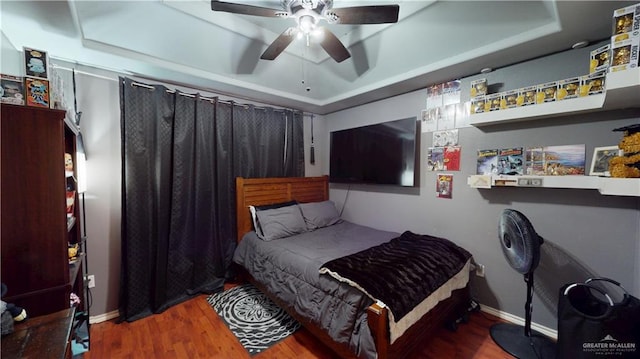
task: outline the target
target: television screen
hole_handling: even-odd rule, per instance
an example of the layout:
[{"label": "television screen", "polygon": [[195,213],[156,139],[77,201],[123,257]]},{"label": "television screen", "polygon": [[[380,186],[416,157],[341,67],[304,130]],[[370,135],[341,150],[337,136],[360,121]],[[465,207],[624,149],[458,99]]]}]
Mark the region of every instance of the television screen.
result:
[{"label": "television screen", "polygon": [[415,117],[332,132],[330,132],[330,182],[339,183],[353,183],[376,184],[404,186],[412,187],[418,185],[417,174],[418,142],[419,128],[419,121]]}]

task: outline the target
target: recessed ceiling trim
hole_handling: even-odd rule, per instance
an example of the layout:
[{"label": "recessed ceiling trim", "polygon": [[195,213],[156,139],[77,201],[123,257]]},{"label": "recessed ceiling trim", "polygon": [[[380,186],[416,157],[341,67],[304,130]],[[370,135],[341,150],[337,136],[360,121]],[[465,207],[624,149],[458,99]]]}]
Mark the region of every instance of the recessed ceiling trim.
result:
[{"label": "recessed ceiling trim", "polygon": [[[145,54],[98,41],[85,39],[84,43],[86,47],[101,51],[112,53],[127,59],[133,59],[148,64],[150,63],[161,68],[171,71],[176,71],[200,78],[205,79],[235,87],[248,89],[262,93],[269,93],[274,96],[279,97],[288,98],[295,101],[299,101],[322,107],[322,102],[303,96],[275,89],[257,84],[230,78],[181,64],[172,62]],[[134,66],[124,71],[131,73],[138,73],[143,74],[149,72],[149,67],[141,68]]]},{"label": "recessed ceiling trim", "polygon": [[[426,65],[398,75],[386,78],[383,80],[364,86],[352,91],[343,93],[325,100],[321,102],[323,106],[336,102],[343,101],[351,97],[357,96],[370,91],[395,84],[460,63],[505,49],[526,42],[538,39],[561,31],[560,23],[556,22],[542,26],[520,34],[509,37],[497,42],[471,50],[449,58]],[[425,83],[425,88],[430,84]]]},{"label": "recessed ceiling trim", "polygon": [[[191,1],[160,0],[162,4],[191,16],[228,30],[248,38],[262,38],[266,48],[270,44],[287,28],[295,25],[295,20],[278,18],[268,19],[250,16],[245,16],[212,11],[210,7],[211,0]],[[395,24],[351,25],[329,24],[323,23],[322,25],[331,30],[347,48],[376,34]],[[398,18],[398,22],[431,5],[438,0],[428,0],[416,1],[398,0],[393,3],[400,5],[400,10]],[[304,57],[299,46],[291,46],[283,51],[291,55],[313,63],[318,64],[331,58],[323,51],[312,54],[307,50]],[[337,7],[335,1],[333,6],[337,8],[362,5],[362,1],[358,2],[350,1],[339,1]],[[276,9],[280,9],[279,1],[271,6],[266,6]],[[274,24],[270,27],[258,25],[266,22]],[[358,36],[352,36],[357,28]],[[257,22],[250,21],[255,17]],[[232,2],[237,0],[224,0]],[[244,0],[245,4],[250,1]],[[273,32],[272,29],[279,29]],[[238,0],[240,4],[243,0]]]}]

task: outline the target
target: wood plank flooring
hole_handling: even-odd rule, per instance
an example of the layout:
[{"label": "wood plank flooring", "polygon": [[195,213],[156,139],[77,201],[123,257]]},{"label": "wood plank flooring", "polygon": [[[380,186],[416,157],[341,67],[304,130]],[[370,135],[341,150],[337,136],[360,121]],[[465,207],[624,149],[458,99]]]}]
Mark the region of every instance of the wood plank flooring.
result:
[{"label": "wood plank flooring", "polygon": [[[153,358],[161,359],[169,358],[280,359],[332,359],[336,356],[308,332],[303,329],[260,354],[250,357],[248,354],[206,301],[207,295],[201,295],[158,314],[130,323],[115,324],[115,320],[91,325],[91,340],[90,351],[84,354],[84,359]],[[512,357],[500,349],[492,340],[489,333],[490,326],[500,320],[485,313],[473,313],[468,324],[460,324],[456,333],[442,328],[434,338],[425,338],[424,347],[409,359],[499,359]]]}]

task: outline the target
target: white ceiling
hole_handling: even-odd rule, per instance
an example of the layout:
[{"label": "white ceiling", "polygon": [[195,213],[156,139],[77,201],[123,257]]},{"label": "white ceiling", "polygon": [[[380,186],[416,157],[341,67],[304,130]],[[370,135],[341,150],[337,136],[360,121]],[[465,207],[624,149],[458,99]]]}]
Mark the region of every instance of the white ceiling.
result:
[{"label": "white ceiling", "polygon": [[[80,1],[4,1],[0,2],[2,34],[20,52],[23,46],[46,50],[51,57],[151,78],[213,90],[219,93],[324,114],[425,87],[430,84],[475,74],[485,67],[496,68],[570,48],[577,40],[600,41],[611,35],[613,9],[633,5],[634,1],[449,1],[414,0],[384,1],[362,0],[356,1],[334,0],[334,8],[368,5],[400,4],[399,23],[379,25],[326,25],[350,50],[352,57],[337,64],[315,43],[308,47],[302,41],[293,43],[275,61],[259,60],[260,55],[279,34],[294,23],[294,19],[266,18],[210,11],[210,1],[200,0]],[[232,2],[279,9],[280,0],[226,0]]]}]

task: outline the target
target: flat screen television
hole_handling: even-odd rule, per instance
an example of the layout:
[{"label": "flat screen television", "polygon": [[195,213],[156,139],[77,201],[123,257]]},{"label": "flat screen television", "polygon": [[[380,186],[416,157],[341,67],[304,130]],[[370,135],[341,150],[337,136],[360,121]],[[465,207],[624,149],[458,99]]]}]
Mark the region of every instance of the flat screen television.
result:
[{"label": "flat screen television", "polygon": [[330,182],[336,183],[373,184],[414,187],[419,185],[418,175],[419,139],[419,123],[416,117],[330,132]]}]

